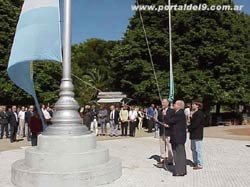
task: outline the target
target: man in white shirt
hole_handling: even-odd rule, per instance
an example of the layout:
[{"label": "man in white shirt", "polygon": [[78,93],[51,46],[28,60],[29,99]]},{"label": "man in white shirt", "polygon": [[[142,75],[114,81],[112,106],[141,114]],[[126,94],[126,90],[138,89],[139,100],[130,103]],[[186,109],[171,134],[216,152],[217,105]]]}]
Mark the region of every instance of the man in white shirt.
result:
[{"label": "man in white shirt", "polygon": [[20,137],[24,137],[25,135],[24,136],[25,128],[25,111],[26,113],[25,108],[26,107],[22,106],[21,109],[18,114],[19,124],[19,135]]},{"label": "man in white shirt", "polygon": [[136,109],[135,111],[135,106],[132,106],[130,111],[129,112],[129,120],[130,124],[129,129],[129,136],[134,137],[135,137],[136,126],[137,124],[137,119],[138,115]]},{"label": "man in white shirt", "polygon": [[189,103],[185,106],[187,107],[184,109],[184,113],[186,117],[187,123],[188,126],[190,124],[191,112],[191,108],[190,110],[191,107]]},{"label": "man in white shirt", "polygon": [[49,121],[51,120],[51,116],[49,112],[47,110],[45,105],[42,105],[42,112],[44,116],[45,120],[45,121],[47,124],[48,126],[51,122]]}]

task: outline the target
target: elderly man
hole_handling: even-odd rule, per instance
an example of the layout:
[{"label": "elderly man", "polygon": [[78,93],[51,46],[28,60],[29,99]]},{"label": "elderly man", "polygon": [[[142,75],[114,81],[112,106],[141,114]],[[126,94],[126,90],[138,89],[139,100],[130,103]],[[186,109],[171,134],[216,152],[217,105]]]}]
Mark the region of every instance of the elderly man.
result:
[{"label": "elderly man", "polygon": [[[159,136],[160,150],[160,162],[156,165],[159,167],[163,167],[164,161],[164,160],[168,160],[169,163],[172,163],[173,159],[173,155],[171,146],[170,142],[170,138],[171,132],[169,128],[167,128],[160,124],[159,126],[160,134],[159,132],[160,138]],[[162,108],[158,113],[158,121],[161,123],[167,123],[168,120],[173,117],[175,113],[173,109],[169,108],[169,102],[167,99],[163,99],[162,102]]]},{"label": "elderly man", "polygon": [[16,136],[18,125],[18,119],[17,110],[16,106],[12,106],[12,109],[10,113],[9,114],[10,131],[10,141],[12,144],[15,140],[16,142]]},{"label": "elderly man", "polygon": [[119,115],[119,111],[115,109],[115,106],[113,105],[111,105],[110,110],[110,119],[109,117],[110,121],[110,135],[111,137],[114,136],[118,137],[118,131]]},{"label": "elderly man", "polygon": [[186,163],[186,153],[185,149],[186,135],[186,117],[184,113],[184,111],[185,103],[181,100],[177,100],[174,105],[175,115],[166,122],[168,123],[164,125],[167,127],[170,127],[171,132],[170,141],[172,146],[174,161],[174,171],[173,176],[183,176],[187,174]]}]

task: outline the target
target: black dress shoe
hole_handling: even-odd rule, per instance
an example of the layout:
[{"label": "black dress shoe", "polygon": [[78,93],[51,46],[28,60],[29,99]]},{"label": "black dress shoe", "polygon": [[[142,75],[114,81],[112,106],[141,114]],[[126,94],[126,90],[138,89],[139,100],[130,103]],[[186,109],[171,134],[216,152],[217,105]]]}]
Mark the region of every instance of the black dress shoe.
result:
[{"label": "black dress shoe", "polygon": [[181,174],[175,173],[177,174],[173,174],[173,176],[185,176],[186,174],[187,173]]},{"label": "black dress shoe", "polygon": [[164,166],[164,164],[162,163],[153,164],[155,165],[155,166],[159,168],[163,168]]},{"label": "black dress shoe", "polygon": [[174,162],[168,162],[167,165],[171,165],[172,167],[173,163]]}]

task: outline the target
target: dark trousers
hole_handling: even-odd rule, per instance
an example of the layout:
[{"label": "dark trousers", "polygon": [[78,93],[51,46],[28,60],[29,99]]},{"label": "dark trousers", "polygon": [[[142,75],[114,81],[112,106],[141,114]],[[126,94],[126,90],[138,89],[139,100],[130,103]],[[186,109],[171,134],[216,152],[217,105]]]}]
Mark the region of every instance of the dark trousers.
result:
[{"label": "dark trousers", "polygon": [[27,137],[27,141],[31,141],[31,136],[30,127],[28,125],[27,134],[28,132]]},{"label": "dark trousers", "polygon": [[18,126],[10,126],[10,142],[12,142],[16,141],[16,137]]},{"label": "dark trousers", "polygon": [[4,131],[5,133],[7,138],[9,136],[8,123],[5,124],[1,124],[1,137],[2,139],[4,135]]},{"label": "dark trousers", "polygon": [[133,136],[134,137],[135,136],[136,126],[137,122],[135,121],[131,122],[133,121],[130,122],[129,132],[129,136]]},{"label": "dark trousers", "polygon": [[172,144],[173,155],[174,161],[174,170],[175,174],[185,174],[187,173],[186,164],[186,155],[185,146],[182,144]]},{"label": "dark trousers", "polygon": [[121,125],[122,136],[127,136],[128,122],[122,122]]},{"label": "dark trousers", "polygon": [[152,129],[154,125],[154,123],[153,119],[149,119],[147,120],[148,128],[148,132],[152,132]]},{"label": "dark trousers", "polygon": [[37,133],[31,133],[31,142],[32,146],[37,146]]}]

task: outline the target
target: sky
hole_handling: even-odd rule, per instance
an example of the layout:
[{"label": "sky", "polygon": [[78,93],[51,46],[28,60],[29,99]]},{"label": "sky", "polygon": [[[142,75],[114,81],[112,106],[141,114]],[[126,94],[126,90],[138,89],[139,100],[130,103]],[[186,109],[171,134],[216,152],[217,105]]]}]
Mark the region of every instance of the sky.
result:
[{"label": "sky", "polygon": [[121,39],[126,30],[127,26],[129,22],[129,18],[133,16],[134,12],[131,9],[131,5],[133,5],[135,0],[72,0],[72,36],[72,43],[78,43],[86,40],[86,39],[95,37],[107,40],[116,40]]},{"label": "sky", "polygon": [[[129,23],[129,19],[135,14],[131,9],[131,5],[135,4],[135,0],[72,0],[72,40],[73,44],[78,43],[85,41],[90,38],[98,38],[106,40],[118,40],[122,38],[124,34]],[[250,0],[234,0],[235,4],[240,5],[244,5],[243,12],[250,14]]]}]

